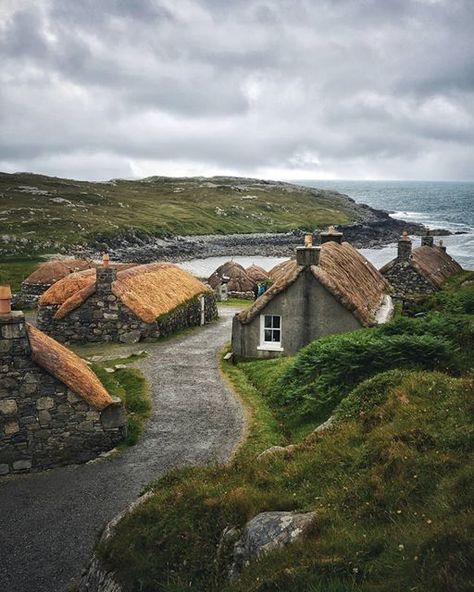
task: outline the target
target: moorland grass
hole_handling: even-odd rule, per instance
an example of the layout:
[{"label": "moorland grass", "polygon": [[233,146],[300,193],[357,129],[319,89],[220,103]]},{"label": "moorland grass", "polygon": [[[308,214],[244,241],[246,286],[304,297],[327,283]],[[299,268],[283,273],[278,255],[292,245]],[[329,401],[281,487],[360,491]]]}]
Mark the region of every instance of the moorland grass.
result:
[{"label": "moorland grass", "polygon": [[284,232],[296,229],[315,228],[333,224],[344,224],[356,220],[355,207],[336,192],[280,184],[258,183],[255,188],[250,180],[246,184],[246,190],[236,186],[236,180],[222,178],[213,183],[197,178],[172,178],[158,177],[146,181],[116,180],[112,182],[91,182],[63,179],[25,173],[15,174],[0,173],[0,191],[3,206],[8,208],[8,215],[0,223],[0,234],[11,238],[2,245],[1,253],[57,253],[61,248],[90,241],[107,242],[112,237],[138,237],[146,241],[150,236],[220,234],[255,232]]},{"label": "moorland grass", "polygon": [[[127,436],[121,446],[131,446],[136,444],[143,431],[146,420],[150,417],[152,409],[151,400],[147,383],[142,373],[137,368],[130,368],[118,369],[113,373],[109,373],[104,369],[111,364],[105,361],[104,365],[97,363],[92,364],[91,367],[97,375],[108,392],[113,396],[119,397],[124,403],[127,414]],[[124,360],[115,360],[119,362]]]},{"label": "moorland grass", "polygon": [[[177,591],[236,592],[302,591],[307,592],[408,592],[467,592],[473,588],[472,489],[474,482],[473,444],[474,380],[465,363],[446,368],[455,375],[440,370],[381,367],[370,377],[363,373],[355,386],[353,376],[347,376],[347,395],[335,405],[336,427],[322,434],[310,433],[290,453],[257,459],[258,453],[272,445],[289,443],[293,437],[292,424],[269,393],[298,360],[293,359],[222,366],[228,377],[244,401],[249,415],[249,434],[229,465],[182,469],[171,473],[152,485],[154,496],[120,523],[112,540],[97,549],[105,562],[117,575],[127,592]],[[317,511],[316,521],[303,540],[269,554],[247,567],[237,581],[230,582],[227,575],[233,547],[220,544],[223,530],[241,526],[258,513],[272,510]],[[396,339],[414,327],[403,320],[384,330],[383,339]],[[442,337],[457,347],[453,334],[444,328]],[[433,338],[443,328],[439,320],[431,326]],[[302,414],[300,428],[315,425]],[[341,387],[346,388],[344,375],[340,375]],[[262,372],[256,370],[251,364],[261,364]]]}]

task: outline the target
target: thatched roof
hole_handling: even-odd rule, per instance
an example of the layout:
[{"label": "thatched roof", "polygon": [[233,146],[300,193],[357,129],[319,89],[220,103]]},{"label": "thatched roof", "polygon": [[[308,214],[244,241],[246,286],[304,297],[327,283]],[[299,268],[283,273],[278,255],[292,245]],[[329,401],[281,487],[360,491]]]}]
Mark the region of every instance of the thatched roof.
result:
[{"label": "thatched roof", "polygon": [[291,271],[295,264],[295,260],[288,259],[274,266],[269,272],[269,276],[272,280],[276,282],[281,278],[287,275],[287,273]]},{"label": "thatched roof", "polygon": [[[381,304],[384,294],[388,290],[389,285],[373,265],[347,242],[340,244],[333,242],[327,242],[322,245],[319,265],[311,265],[311,273],[331,294],[365,326],[369,326],[375,323],[376,314]],[[247,309],[241,312],[238,317],[242,323],[249,323],[256,317],[275,296],[285,290],[294,283],[305,268],[298,265],[295,260],[289,260],[285,266],[285,274],[281,270],[274,284]]]},{"label": "thatched roof", "polygon": [[269,275],[267,271],[254,263],[245,270],[248,276],[255,282],[263,282],[269,279]]},{"label": "thatched roof", "polygon": [[242,265],[234,261],[229,261],[217,268],[211,276],[209,277],[208,282],[214,290],[223,280],[227,283],[228,291],[231,292],[250,292],[255,288],[256,282],[250,278]]},{"label": "thatched roof", "polygon": [[31,355],[34,362],[54,376],[95,409],[102,410],[113,402],[111,397],[95,374],[80,357],[32,325],[27,323],[26,327],[31,350]]},{"label": "thatched roof", "polygon": [[40,284],[51,285],[71,273],[87,269],[90,269],[94,267],[93,263],[89,261],[77,259],[68,259],[66,260],[52,260],[42,264],[31,274],[23,281],[29,284]]},{"label": "thatched roof", "polygon": [[[170,263],[151,263],[153,264],[139,265],[118,271],[117,278],[112,285],[112,292],[118,298],[143,321],[150,323],[155,321],[157,317],[167,313],[194,297],[210,291],[205,285],[189,273]],[[53,305],[59,306],[54,318],[59,320],[81,305],[88,297],[95,293],[96,285],[96,273],[95,269],[71,275],[56,283],[41,296],[39,302],[40,306]]]},{"label": "thatched roof", "polygon": [[[450,277],[462,271],[462,267],[449,255],[442,249],[436,246],[421,246],[413,249],[410,262],[421,275],[437,287],[440,287],[442,283]],[[391,270],[399,260],[395,258],[380,269],[380,273],[384,274]]]}]

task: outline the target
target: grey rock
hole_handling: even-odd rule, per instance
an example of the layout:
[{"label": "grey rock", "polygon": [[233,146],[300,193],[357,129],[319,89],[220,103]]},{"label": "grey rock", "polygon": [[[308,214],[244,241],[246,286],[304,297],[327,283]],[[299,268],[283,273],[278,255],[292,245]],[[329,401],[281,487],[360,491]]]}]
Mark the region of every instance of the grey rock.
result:
[{"label": "grey rock", "polygon": [[0,413],[4,415],[13,415],[17,413],[17,408],[18,410],[17,404],[15,399],[2,399],[4,400],[0,400]]},{"label": "grey rock", "polygon": [[293,453],[296,447],[295,445],[290,445],[285,447],[279,446],[273,446],[265,450],[257,456],[257,461],[268,459],[268,458],[280,455],[287,455]]},{"label": "grey rock", "polygon": [[283,512],[264,512],[256,516],[247,523],[239,540],[234,545],[233,562],[230,572],[230,579],[236,579],[240,574],[242,569],[265,554],[275,549],[294,542],[303,536],[305,532],[315,520],[316,512],[301,513]]},{"label": "grey rock", "polygon": [[16,471],[23,471],[31,469],[32,464],[31,460],[22,459],[24,460],[18,460],[13,463],[13,470]]},{"label": "grey rock", "polygon": [[138,330],[133,330],[126,333],[125,333],[121,335],[119,340],[123,343],[130,344],[136,343],[140,340],[141,334],[142,333]]},{"label": "grey rock", "polygon": [[322,433],[326,431],[328,431],[334,428],[336,423],[335,418],[334,416],[331,416],[324,422],[317,427],[315,428],[314,432],[317,433]]},{"label": "grey rock", "polygon": [[9,473],[9,465],[7,464],[0,464],[0,475],[5,475]]}]

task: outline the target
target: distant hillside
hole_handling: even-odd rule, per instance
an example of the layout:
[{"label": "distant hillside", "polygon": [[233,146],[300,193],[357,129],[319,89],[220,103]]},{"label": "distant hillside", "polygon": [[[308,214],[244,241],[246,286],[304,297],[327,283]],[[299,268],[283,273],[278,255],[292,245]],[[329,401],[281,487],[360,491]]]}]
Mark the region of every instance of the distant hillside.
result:
[{"label": "distant hillside", "polygon": [[92,240],[112,238],[132,229],[153,236],[220,234],[266,232],[284,232],[297,229],[312,229],[330,224],[347,224],[376,216],[373,210],[359,205],[337,192],[313,189],[285,183],[233,177],[187,178],[152,177],[141,180],[113,180],[106,182],[85,182],[25,173],[0,174],[0,255],[28,255],[63,251],[72,245],[85,244]]}]

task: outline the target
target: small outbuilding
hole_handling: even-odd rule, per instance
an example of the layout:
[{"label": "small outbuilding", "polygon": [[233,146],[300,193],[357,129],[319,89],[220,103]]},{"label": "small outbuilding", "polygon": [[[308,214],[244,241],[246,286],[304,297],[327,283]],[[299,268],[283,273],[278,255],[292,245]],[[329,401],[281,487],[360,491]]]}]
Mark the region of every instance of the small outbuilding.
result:
[{"label": "small outbuilding", "polygon": [[411,298],[421,294],[433,293],[441,287],[442,283],[454,275],[462,271],[462,267],[446,252],[446,248],[442,243],[434,245],[434,237],[429,235],[421,237],[421,245],[413,250],[411,238],[405,233],[399,238],[397,257],[382,267],[380,271],[393,288],[393,296],[402,299]]},{"label": "small outbuilding", "polygon": [[216,269],[213,274],[209,277],[208,282],[213,290],[217,291],[222,284],[227,284],[227,292],[230,297],[249,299],[253,299],[256,286],[256,282],[248,275],[244,267],[232,260],[225,263]]},{"label": "small outbuilding", "polygon": [[112,448],[123,439],[126,433],[126,417],[122,402],[108,393],[94,373],[81,358],[27,322],[22,311],[11,311],[9,289],[0,286],[0,475],[45,469],[60,465],[85,462]]},{"label": "small outbuilding", "polygon": [[21,307],[35,307],[39,298],[51,285],[70,274],[75,272],[93,268],[94,266],[93,262],[79,259],[60,259],[47,261],[43,263],[22,282],[20,293],[15,296],[15,305]]},{"label": "small outbuilding", "polygon": [[72,274],[52,286],[39,300],[38,315],[38,327],[62,342],[113,342],[134,343],[144,339],[151,340],[194,326],[200,326],[217,318],[216,298],[212,290],[188,272],[170,263],[155,263],[135,266],[128,269],[118,271],[105,262],[102,267]]},{"label": "small outbuilding", "polygon": [[260,266],[259,266],[254,263],[246,269],[246,273],[255,283],[268,282],[270,277],[268,272]]},{"label": "small outbuilding", "polygon": [[309,246],[296,248],[296,259],[280,265],[273,284],[252,306],[236,315],[233,320],[232,347],[234,355],[238,358],[268,358],[294,354],[309,342],[329,334],[340,333],[374,325],[389,320],[393,313],[392,301],[388,294],[389,285],[373,265],[347,242],[342,242],[342,235],[333,240],[327,241],[319,247]]}]

